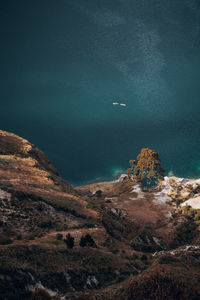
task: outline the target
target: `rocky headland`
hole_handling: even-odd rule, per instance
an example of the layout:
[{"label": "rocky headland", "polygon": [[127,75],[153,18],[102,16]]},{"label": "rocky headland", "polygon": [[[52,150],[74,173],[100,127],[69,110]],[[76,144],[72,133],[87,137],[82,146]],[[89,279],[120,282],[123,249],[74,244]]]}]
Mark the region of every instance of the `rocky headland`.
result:
[{"label": "rocky headland", "polygon": [[[200,299],[200,179],[188,179],[173,177],[164,177],[157,186],[151,189],[143,189],[134,176],[122,175],[117,181],[97,183],[75,188],[63,181],[54,167],[46,157],[44,153],[27,141],[11,133],[0,131],[0,292],[0,300],[25,299],[132,299],[140,300],[152,299]],[[87,234],[90,238],[90,242],[80,243]],[[66,236],[74,238],[71,246]]]}]

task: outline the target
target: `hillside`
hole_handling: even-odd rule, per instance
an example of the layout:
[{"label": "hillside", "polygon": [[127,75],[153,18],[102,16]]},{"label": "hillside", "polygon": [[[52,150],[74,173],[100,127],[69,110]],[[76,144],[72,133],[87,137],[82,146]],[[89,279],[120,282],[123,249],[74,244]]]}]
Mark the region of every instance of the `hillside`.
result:
[{"label": "hillside", "polygon": [[[51,299],[199,299],[200,267],[200,241],[199,226],[200,216],[198,208],[185,206],[188,202],[192,204],[195,198],[195,206],[200,193],[200,180],[186,180],[173,177],[165,177],[158,187],[151,190],[143,191],[134,177],[121,176],[117,181],[90,184],[91,185],[74,188],[62,180],[58,173],[43,153],[29,142],[11,133],[0,131],[0,292],[0,300],[29,299],[46,299],[43,293],[43,298],[39,298],[40,289],[45,290]],[[79,244],[81,237],[89,233],[94,241],[93,245],[82,247]],[[74,238],[75,243],[73,249],[68,249],[65,238],[68,233]]]},{"label": "hillside", "polygon": [[1,222],[0,233],[6,233],[7,237],[13,238],[17,235],[27,236],[40,234],[44,231],[54,228],[58,228],[62,229],[79,224],[79,219],[90,217],[97,217],[97,213],[87,208],[87,203],[82,196],[77,193],[71,186],[62,180],[55,169],[51,164],[42,151],[41,151],[27,141],[13,134],[2,131],[0,131],[0,199],[1,199],[0,214]]}]

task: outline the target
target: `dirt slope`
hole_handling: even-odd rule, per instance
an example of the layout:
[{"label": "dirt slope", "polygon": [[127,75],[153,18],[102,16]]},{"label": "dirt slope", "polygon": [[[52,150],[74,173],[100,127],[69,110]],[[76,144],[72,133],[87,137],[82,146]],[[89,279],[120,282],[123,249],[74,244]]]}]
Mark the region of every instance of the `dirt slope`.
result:
[{"label": "dirt slope", "polygon": [[79,218],[81,223],[83,218],[98,218],[97,213],[87,207],[87,203],[81,195],[71,187],[72,186],[63,181],[56,170],[46,157],[43,152],[27,141],[11,133],[0,131],[0,219],[1,221],[0,232],[8,234],[7,236],[13,237],[17,234],[27,235],[31,233],[35,235],[40,234],[44,231],[59,227],[64,229],[79,224]]}]

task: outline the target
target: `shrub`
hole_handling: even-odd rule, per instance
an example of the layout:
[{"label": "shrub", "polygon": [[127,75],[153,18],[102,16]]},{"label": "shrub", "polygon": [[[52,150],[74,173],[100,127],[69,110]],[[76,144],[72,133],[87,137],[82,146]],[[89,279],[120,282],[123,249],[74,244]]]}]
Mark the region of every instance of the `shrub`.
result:
[{"label": "shrub", "polygon": [[67,224],[64,224],[63,226],[63,230],[67,230],[68,228]]},{"label": "shrub", "polygon": [[39,212],[43,211],[44,208],[42,204],[40,203],[39,203],[36,208]]},{"label": "shrub", "polygon": [[58,233],[56,236],[57,241],[58,240],[62,240],[63,238],[63,234]]},{"label": "shrub", "polygon": [[178,225],[176,228],[174,236],[174,240],[172,242],[170,246],[171,248],[175,248],[181,245],[183,245],[187,243],[191,243],[193,239],[196,236],[197,232],[197,224],[192,220],[194,219],[187,219],[186,221]]},{"label": "shrub", "polygon": [[132,255],[132,259],[135,260],[136,260],[140,257],[136,254],[134,252]]},{"label": "shrub", "polygon": [[51,228],[52,226],[53,225],[51,220],[45,220],[43,221],[37,225],[41,228]]},{"label": "shrub", "polygon": [[30,234],[27,238],[29,239],[27,240],[34,240],[35,239],[35,235],[34,234]]},{"label": "shrub", "polygon": [[86,234],[86,235],[81,237],[79,245],[82,247],[88,246],[89,247],[96,247],[96,244],[90,234]]},{"label": "shrub", "polygon": [[81,247],[85,247],[86,245],[85,237],[83,236],[82,235],[79,243],[79,244]]},{"label": "shrub", "polygon": [[195,209],[188,205],[186,205],[186,206],[182,208],[182,214],[188,218],[188,219],[192,219],[198,226],[200,219],[200,209]]},{"label": "shrub", "polygon": [[6,245],[14,243],[13,242],[10,238],[6,238],[5,236],[5,238],[3,237],[1,238],[0,239],[0,245]]},{"label": "shrub", "polygon": [[142,255],[141,258],[142,261],[145,262],[147,261],[147,256],[146,255]]},{"label": "shrub", "polygon": [[74,246],[74,237],[71,236],[69,232],[66,236],[66,239],[64,241],[69,249],[72,249]]},{"label": "shrub", "polygon": [[113,249],[112,252],[114,254],[116,254],[120,251],[117,249]]},{"label": "shrub", "polygon": [[22,239],[22,235],[20,234],[19,233],[16,237],[17,240],[21,240]]},{"label": "shrub", "polygon": [[195,214],[194,219],[195,221],[199,221],[200,219],[200,210],[198,210]]},{"label": "shrub", "polygon": [[140,275],[135,277],[127,283],[126,283],[124,288],[121,292],[119,299],[123,299],[130,300],[134,299],[141,300],[153,300],[157,299],[170,300],[174,299],[181,300],[196,299],[193,291],[191,288],[183,278],[174,275],[172,271],[168,268],[163,266],[158,265],[149,271],[146,271]]},{"label": "shrub", "polygon": [[85,239],[86,240],[86,244],[90,247],[94,247],[95,245],[95,243],[93,239],[90,234],[86,234]]}]

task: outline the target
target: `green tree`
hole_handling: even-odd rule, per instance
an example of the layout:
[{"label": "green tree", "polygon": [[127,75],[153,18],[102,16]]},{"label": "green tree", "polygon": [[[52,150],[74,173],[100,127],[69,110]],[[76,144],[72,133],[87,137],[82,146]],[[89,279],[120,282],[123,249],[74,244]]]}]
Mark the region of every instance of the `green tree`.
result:
[{"label": "green tree", "polygon": [[87,245],[90,247],[96,247],[96,245],[93,239],[90,234],[86,234],[85,238],[86,242],[86,246]]},{"label": "green tree", "polygon": [[79,245],[82,247],[88,246],[89,247],[96,247],[96,244],[90,234],[86,234],[86,235],[81,237]]},{"label": "green tree", "polygon": [[86,245],[85,237],[83,236],[82,235],[79,243],[79,244],[81,247],[85,247]]},{"label": "green tree", "polygon": [[68,248],[71,249],[74,247],[74,237],[71,236],[69,232],[66,236],[66,239],[64,240]]},{"label": "green tree", "polygon": [[161,166],[161,162],[159,156],[157,152],[148,148],[143,148],[140,153],[137,157],[137,164],[135,168],[135,174],[137,177],[137,179],[141,182],[143,186],[150,186],[155,185],[157,184],[159,180],[163,178],[164,170]]}]

